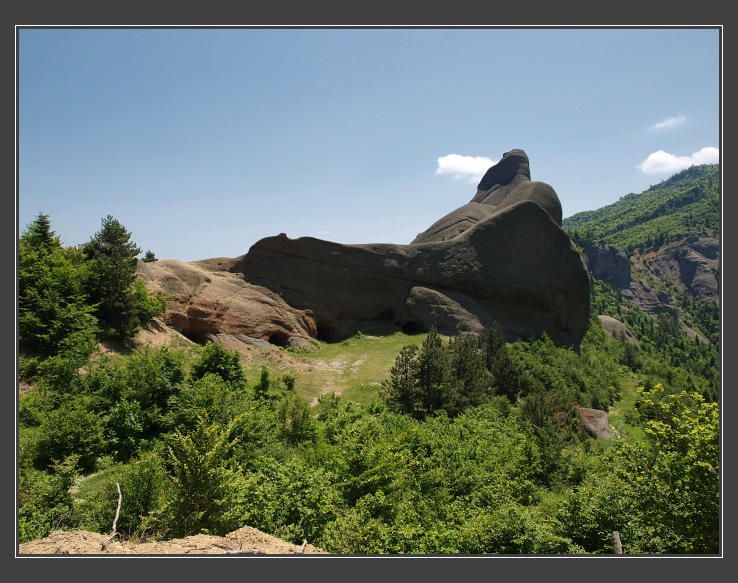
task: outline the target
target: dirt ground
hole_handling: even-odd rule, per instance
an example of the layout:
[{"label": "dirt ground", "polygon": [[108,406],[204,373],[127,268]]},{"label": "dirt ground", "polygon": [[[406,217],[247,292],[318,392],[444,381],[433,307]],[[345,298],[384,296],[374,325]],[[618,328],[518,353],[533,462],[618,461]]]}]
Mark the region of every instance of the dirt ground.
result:
[{"label": "dirt ground", "polygon": [[109,542],[109,536],[87,531],[56,531],[46,538],[19,544],[18,555],[138,555],[187,555],[204,554],[227,555],[283,555],[326,554],[324,550],[317,548],[310,544],[296,545],[284,541],[251,527],[244,527],[222,537],[200,534],[179,539],[164,541],[136,543],[129,541],[120,542],[116,536]]}]

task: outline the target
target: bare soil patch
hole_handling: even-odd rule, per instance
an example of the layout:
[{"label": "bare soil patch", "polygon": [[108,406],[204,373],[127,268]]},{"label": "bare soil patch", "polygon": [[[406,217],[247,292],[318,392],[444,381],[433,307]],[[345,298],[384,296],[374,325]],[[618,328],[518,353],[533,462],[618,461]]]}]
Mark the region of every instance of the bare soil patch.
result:
[{"label": "bare soil patch", "polygon": [[166,541],[144,542],[120,541],[116,538],[104,545],[109,537],[103,534],[86,531],[57,531],[43,539],[21,543],[18,550],[18,555],[193,555],[201,554],[230,555],[283,555],[328,554],[324,551],[310,544],[294,545],[251,527],[245,526],[222,537],[200,534]]}]

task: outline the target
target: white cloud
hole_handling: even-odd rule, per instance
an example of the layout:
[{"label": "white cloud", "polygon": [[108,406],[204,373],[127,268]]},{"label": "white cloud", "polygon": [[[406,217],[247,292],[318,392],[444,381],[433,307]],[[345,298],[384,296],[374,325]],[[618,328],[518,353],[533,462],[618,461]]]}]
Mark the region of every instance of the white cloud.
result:
[{"label": "white cloud", "polygon": [[455,180],[466,180],[470,183],[478,183],[490,167],[497,163],[486,157],[480,157],[464,156],[456,154],[451,154],[437,158],[438,165],[435,174],[439,175],[446,174],[451,174]]},{"label": "white cloud", "polygon": [[669,129],[678,127],[684,124],[687,120],[686,116],[682,115],[671,117],[661,121],[654,124],[647,129],[654,130]]},{"label": "white cloud", "polygon": [[674,173],[690,167],[694,165],[719,163],[719,149],[714,147],[706,147],[688,156],[679,156],[660,150],[649,155],[642,163],[637,166],[643,173],[648,174]]}]

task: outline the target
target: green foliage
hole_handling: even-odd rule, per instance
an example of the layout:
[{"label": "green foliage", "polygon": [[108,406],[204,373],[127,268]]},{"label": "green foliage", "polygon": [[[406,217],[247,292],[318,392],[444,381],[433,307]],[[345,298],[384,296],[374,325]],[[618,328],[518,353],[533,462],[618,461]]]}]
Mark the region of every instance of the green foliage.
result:
[{"label": "green foliage", "polygon": [[260,378],[258,382],[253,386],[254,396],[258,399],[265,399],[270,397],[269,392],[271,384],[270,372],[267,366],[263,365],[261,368]]},{"label": "green foliage", "polygon": [[643,392],[641,408],[648,419],[645,425],[647,443],[618,442],[603,456],[601,464],[594,466],[582,485],[563,505],[560,516],[564,531],[589,552],[608,552],[611,531],[620,531],[624,552],[630,554],[702,554],[719,552],[720,489],[719,408],[716,403],[707,403],[699,393],[680,392],[668,394],[660,384]]},{"label": "green foliage", "polygon": [[51,231],[48,215],[39,214],[21,235],[18,248],[18,338],[21,349],[35,352],[45,357],[71,352],[76,352],[88,356],[94,347],[97,330],[97,321],[85,288],[89,274],[83,255],[77,250],[63,248],[58,237]]},{"label": "green foliage", "polygon": [[233,530],[247,524],[295,544],[300,544],[305,540],[318,542],[326,525],[334,519],[338,503],[338,495],[331,476],[323,469],[310,466],[299,458],[292,457],[283,461],[268,457],[260,457],[248,473],[244,474],[237,484],[238,490],[224,516],[225,529]]},{"label": "green foliage", "polygon": [[291,395],[287,395],[280,400],[277,406],[277,413],[281,425],[279,436],[287,444],[293,446],[305,441],[312,441],[316,435],[316,427],[311,416],[310,407],[307,401],[299,396]]},{"label": "green foliage", "polygon": [[139,451],[144,431],[143,412],[139,402],[122,399],[110,409],[106,417],[105,424],[108,450],[116,461],[131,459]]},{"label": "green foliage", "polygon": [[492,376],[495,394],[506,396],[513,403],[524,388],[521,383],[521,374],[516,364],[511,357],[510,352],[505,341],[499,323],[486,328],[479,334],[478,343],[485,357],[485,365],[487,370]]},{"label": "green foliage", "polygon": [[291,373],[286,373],[282,375],[282,381],[287,391],[293,392],[295,389],[296,378],[295,374]]},{"label": "green foliage", "polygon": [[237,351],[230,351],[218,343],[209,341],[205,345],[198,350],[199,354],[199,359],[192,363],[190,376],[194,380],[200,379],[209,373],[215,374],[219,376],[227,383],[231,384],[236,388],[240,388],[244,386],[246,382],[245,372],[240,362],[240,357]]},{"label": "green foliage", "polygon": [[70,491],[78,472],[76,455],[72,455],[52,465],[49,472],[26,467],[20,471],[18,485],[18,542],[21,543],[46,537],[55,530],[60,530],[72,523],[73,501]]},{"label": "green foliage", "polygon": [[151,250],[147,250],[143,258],[142,259],[143,262],[154,262],[159,260]]},{"label": "green foliage", "polygon": [[75,507],[74,515],[79,528],[96,532],[109,532],[115,519],[118,502],[118,491],[116,484],[120,487],[122,501],[116,527],[119,538],[138,542],[163,534],[158,519],[163,507],[170,484],[161,458],[157,453],[147,452],[125,464],[121,464],[109,469],[94,490],[85,495],[85,499]]},{"label": "green foliage", "polygon": [[121,397],[138,403],[143,414],[142,420],[144,437],[154,437],[166,428],[165,418],[168,412],[171,398],[180,391],[186,380],[186,372],[183,353],[168,349],[165,345],[157,349],[142,347],[135,350],[126,361],[124,372],[125,384],[121,392]]},{"label": "green foliage", "polygon": [[124,339],[132,337],[140,328],[141,321],[137,310],[135,292],[133,286],[136,279],[135,273],[137,264],[136,257],[141,251],[131,239],[131,235],[119,221],[109,215],[102,220],[102,228],[81,249],[90,263],[91,276],[88,285],[88,292],[92,301],[97,307],[96,311],[98,318],[108,326],[112,334]]},{"label": "green foliage", "polygon": [[36,439],[36,452],[35,467],[47,470],[70,456],[77,456],[79,469],[83,472],[89,472],[95,469],[98,456],[104,452],[105,448],[103,422],[99,415],[84,408],[81,404],[73,402],[64,402],[60,407],[48,412],[41,422]]},{"label": "green foliage", "polygon": [[489,400],[494,394],[492,383],[494,377],[486,367],[487,357],[476,337],[462,336],[451,339],[446,346],[434,326],[424,340],[421,346],[407,345],[403,347],[390,370],[390,377],[382,382],[379,395],[391,409],[412,415],[421,419],[441,410],[455,417],[469,407],[481,404]]},{"label": "green foliage", "polygon": [[188,431],[194,429],[201,417],[207,414],[212,421],[220,423],[227,423],[237,416],[242,398],[239,392],[234,390],[222,377],[214,373],[206,373],[204,376],[186,385],[170,398],[166,424],[170,428],[182,431]]},{"label": "green foliage", "polygon": [[137,278],[134,281],[130,290],[134,312],[141,323],[147,322],[163,313],[173,296],[163,292],[159,292],[153,293],[149,292],[144,281]]},{"label": "green foliage", "polygon": [[[696,390],[711,401],[717,400],[719,395],[720,375],[719,369],[720,361],[718,345],[695,342],[682,330],[677,316],[673,314],[663,313],[655,318],[623,300],[610,285],[592,278],[592,311],[597,314],[607,315],[615,318],[626,324],[639,343],[640,347],[636,354],[633,369],[645,376],[654,378],[667,387],[683,387]],[[623,345],[618,351],[622,356],[624,364],[629,362]],[[595,326],[591,323],[590,330]]]},{"label": "green foliage", "polygon": [[168,536],[181,537],[204,531],[214,534],[226,534],[222,528],[221,518],[228,510],[237,485],[238,469],[230,466],[231,452],[236,442],[231,433],[239,421],[233,420],[225,429],[216,423],[211,423],[206,416],[200,418],[194,430],[185,434],[176,431],[168,437],[168,453],[167,464],[172,483],[166,511],[168,516]]},{"label": "green foliage", "polygon": [[718,165],[702,165],[689,168],[639,194],[628,194],[615,203],[596,210],[579,213],[563,220],[562,226],[577,244],[583,247],[588,244],[603,241],[631,251],[635,249],[657,249],[672,239],[693,232],[719,236],[720,232],[719,194],[720,170]]}]

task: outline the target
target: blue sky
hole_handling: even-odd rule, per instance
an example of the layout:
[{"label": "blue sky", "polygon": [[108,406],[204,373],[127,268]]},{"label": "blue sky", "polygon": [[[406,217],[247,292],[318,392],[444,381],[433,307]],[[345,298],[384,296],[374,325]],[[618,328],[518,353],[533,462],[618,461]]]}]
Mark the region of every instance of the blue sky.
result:
[{"label": "blue sky", "polygon": [[558,194],[565,217],[611,204],[627,193],[642,191],[693,164],[720,162],[720,30],[716,28],[325,28],[95,28],[19,28],[17,51],[18,227],[20,233],[40,212],[50,216],[52,227],[66,245],[82,244],[100,230],[102,219],[111,214],[132,233],[132,240],[161,259],[192,260],[243,255],[259,238],[284,233],[291,237],[311,236],[343,243],[408,242],[442,216],[472,199],[481,175],[506,152],[519,147],[529,155],[532,179],[550,184]]}]

